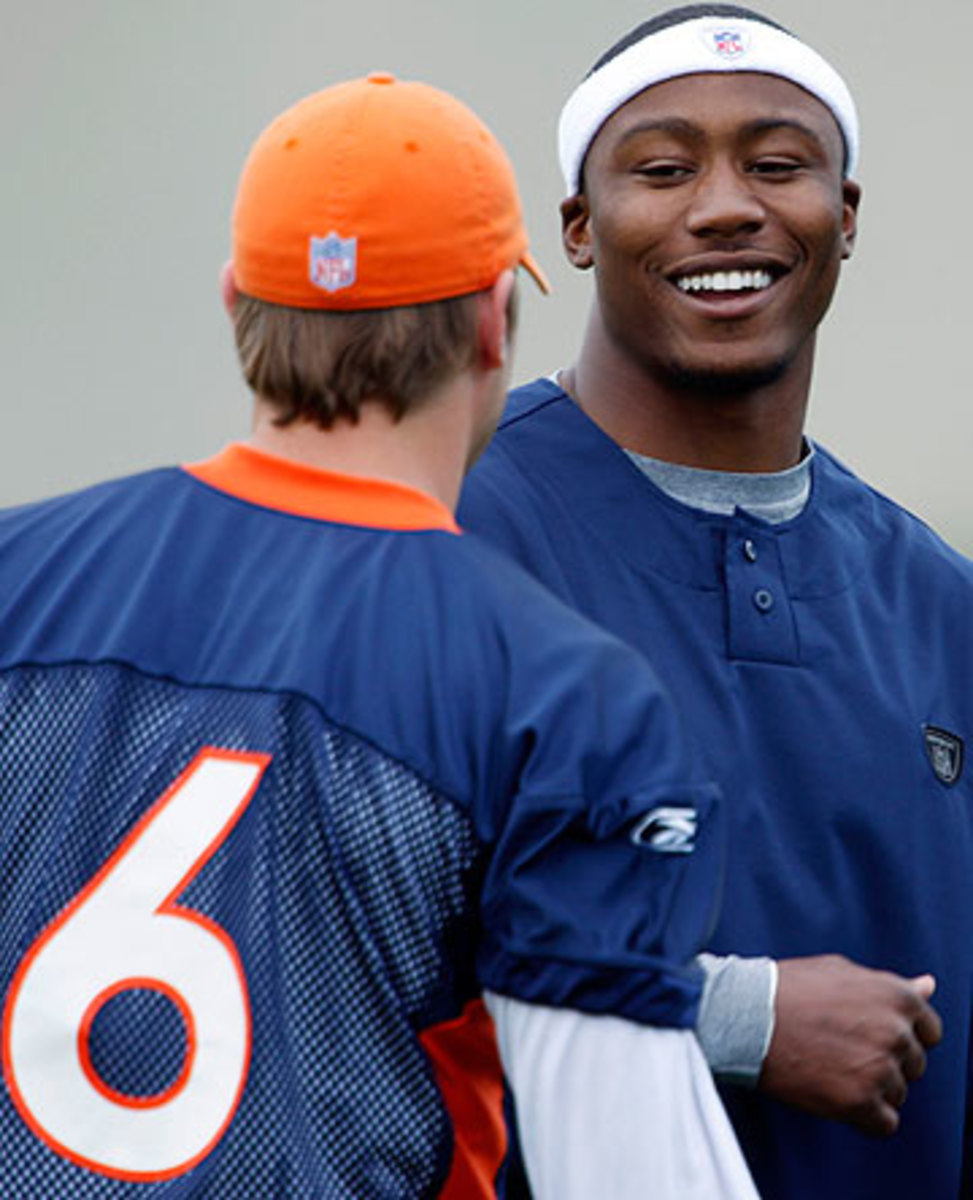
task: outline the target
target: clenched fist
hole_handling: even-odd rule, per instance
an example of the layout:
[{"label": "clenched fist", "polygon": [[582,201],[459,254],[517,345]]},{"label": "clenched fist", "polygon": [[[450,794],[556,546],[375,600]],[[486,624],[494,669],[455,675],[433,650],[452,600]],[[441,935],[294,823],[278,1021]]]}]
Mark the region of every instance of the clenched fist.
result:
[{"label": "clenched fist", "polygon": [[941,1041],[942,1022],[929,1002],[936,984],[929,974],[910,979],[891,973],[862,967],[837,954],[780,961],[774,1032],[759,1080],[759,1087],[778,1099],[819,1116],[843,1121],[871,1134],[886,1136],[896,1132],[909,1083],[921,1077],[926,1067],[926,1050]]}]

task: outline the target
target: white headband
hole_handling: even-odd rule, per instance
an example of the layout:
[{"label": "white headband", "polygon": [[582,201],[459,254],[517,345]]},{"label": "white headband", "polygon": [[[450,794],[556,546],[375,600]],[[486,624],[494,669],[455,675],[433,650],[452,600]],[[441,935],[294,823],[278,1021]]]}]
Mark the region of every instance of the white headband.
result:
[{"label": "white headband", "polygon": [[819,54],[793,36],[763,22],[734,18],[702,17],[664,28],[629,46],[583,80],[567,100],[561,112],[558,130],[559,159],[568,196],[578,192],[583,159],[596,135],[608,118],[629,99],[657,83],[688,74],[741,71],[764,73],[790,80],[818,98],[834,115],[845,141],[845,176],[851,176],[857,163],[859,143],[858,119],[852,95],[841,77]]}]

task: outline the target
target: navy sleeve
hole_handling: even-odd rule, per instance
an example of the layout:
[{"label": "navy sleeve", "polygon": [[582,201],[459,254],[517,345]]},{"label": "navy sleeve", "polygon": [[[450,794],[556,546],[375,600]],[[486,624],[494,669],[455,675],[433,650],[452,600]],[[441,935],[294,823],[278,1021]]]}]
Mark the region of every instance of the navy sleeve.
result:
[{"label": "navy sleeve", "polygon": [[509,695],[502,753],[517,760],[518,774],[505,805],[487,833],[494,847],[483,893],[483,937],[478,969],[483,986],[526,1001],[612,1014],[647,1024],[688,1027],[695,1023],[702,975],[690,961],[707,939],[715,919],[721,887],[723,848],[718,788],[698,777],[685,754],[683,733],[668,697],[647,663],[634,652],[539,591],[550,604],[525,604],[508,634]]}]

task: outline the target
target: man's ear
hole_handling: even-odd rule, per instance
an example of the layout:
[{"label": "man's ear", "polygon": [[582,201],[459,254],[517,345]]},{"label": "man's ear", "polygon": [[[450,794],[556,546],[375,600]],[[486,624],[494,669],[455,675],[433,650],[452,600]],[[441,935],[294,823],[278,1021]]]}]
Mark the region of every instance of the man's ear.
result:
[{"label": "man's ear", "polygon": [[843,236],[843,249],[842,258],[847,259],[852,256],[857,236],[857,216],[862,194],[861,186],[855,181],[848,179],[843,182],[843,218],[842,222]]},{"label": "man's ear", "polygon": [[504,365],[509,344],[508,307],[515,282],[514,272],[507,268],[498,278],[492,287],[482,292],[478,298],[477,331],[480,366],[485,369],[496,369]]},{"label": "man's ear", "polygon": [[225,308],[232,321],[235,316],[235,309],[239,295],[232,262],[228,260],[221,269],[220,282],[222,301]]},{"label": "man's ear", "polygon": [[592,267],[593,261],[590,239],[590,216],[587,199],[581,192],[564,200],[560,207],[562,223],[562,242],[569,261],[578,269],[585,270]]}]

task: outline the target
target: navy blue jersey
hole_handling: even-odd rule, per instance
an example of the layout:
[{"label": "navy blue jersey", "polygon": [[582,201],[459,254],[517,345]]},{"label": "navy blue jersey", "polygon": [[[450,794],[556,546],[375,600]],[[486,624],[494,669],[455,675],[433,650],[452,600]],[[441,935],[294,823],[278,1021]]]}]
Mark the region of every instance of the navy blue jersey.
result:
[{"label": "navy blue jersey", "polygon": [[3,1001],[0,1193],[5,1199],[152,1197],[469,1197],[493,1191],[474,1157],[500,1162],[489,1126],[489,1057],[475,1003],[482,986],[523,999],[682,1027],[693,1024],[700,982],[688,962],[711,924],[721,869],[714,789],[685,764],[677,721],[653,674],[632,651],[577,617],[500,556],[461,534],[441,505],[407,488],[327,474],[239,446],[196,468],[161,470],[0,514],[0,979]]},{"label": "navy blue jersey", "polygon": [[883,1200],[919,1196],[929,1200],[957,1200],[966,1146],[973,988],[973,764],[963,760],[973,734],[973,568],[912,516],[868,488],[820,448],[814,457],[812,495],[802,515],[774,527],[741,512],[727,518],[690,509],[658,490],[555,384],[543,380],[514,393],[499,433],[467,485],[459,512],[461,523],[509,552],[565,600],[645,653],[676,701],[699,762],[720,784],[727,803],[729,854],[724,910],[709,946],[717,952],[788,957],[838,951],[869,966],[938,977],[935,1005],[944,1019],[945,1040],[930,1054],[927,1076],[910,1087],[899,1133],[883,1142],[788,1109],[758,1094],[727,1090],[726,1100],[761,1193],[776,1200]]}]

